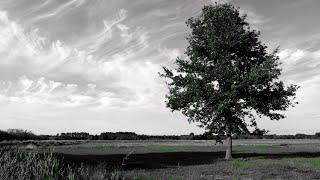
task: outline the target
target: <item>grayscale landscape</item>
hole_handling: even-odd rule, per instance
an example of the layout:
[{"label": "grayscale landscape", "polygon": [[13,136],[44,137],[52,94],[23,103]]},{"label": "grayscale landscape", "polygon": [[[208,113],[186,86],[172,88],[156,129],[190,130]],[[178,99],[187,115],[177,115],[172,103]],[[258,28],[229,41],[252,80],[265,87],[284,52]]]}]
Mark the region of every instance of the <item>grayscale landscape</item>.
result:
[{"label": "grayscale landscape", "polygon": [[0,180],[173,180],[225,180],[232,179],[255,180],[262,179],[296,180],[320,179],[320,22],[320,1],[314,0],[173,0],[18,0],[0,0]]}]

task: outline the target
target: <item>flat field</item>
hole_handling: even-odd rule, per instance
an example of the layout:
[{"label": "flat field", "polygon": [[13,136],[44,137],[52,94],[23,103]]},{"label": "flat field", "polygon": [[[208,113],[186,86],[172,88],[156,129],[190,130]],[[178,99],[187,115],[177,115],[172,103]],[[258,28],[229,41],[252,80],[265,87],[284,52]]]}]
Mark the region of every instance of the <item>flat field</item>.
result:
[{"label": "flat field", "polygon": [[214,140],[204,140],[176,141],[172,140],[150,141],[61,141],[47,141],[39,142],[33,141],[15,144],[21,149],[26,149],[38,152],[48,151],[56,153],[64,162],[74,166],[84,179],[106,179],[104,174],[108,174],[117,179],[125,178],[126,179],[320,179],[320,140],[302,139],[249,139],[245,140],[233,140],[233,160],[229,161],[224,161],[224,146],[221,144],[216,144]]},{"label": "flat field", "polygon": [[[220,152],[225,150],[223,144],[218,144],[213,140],[152,140],[148,141],[140,140],[103,140],[101,141],[79,141],[78,144],[74,143],[75,144],[70,143],[66,145],[60,145],[46,146],[46,148],[58,153],[80,155],[99,155],[122,154],[133,154],[156,153],[181,152]],[[233,149],[234,153],[273,153],[316,152],[320,152],[320,140],[316,139],[247,139],[245,140],[233,140]]]}]

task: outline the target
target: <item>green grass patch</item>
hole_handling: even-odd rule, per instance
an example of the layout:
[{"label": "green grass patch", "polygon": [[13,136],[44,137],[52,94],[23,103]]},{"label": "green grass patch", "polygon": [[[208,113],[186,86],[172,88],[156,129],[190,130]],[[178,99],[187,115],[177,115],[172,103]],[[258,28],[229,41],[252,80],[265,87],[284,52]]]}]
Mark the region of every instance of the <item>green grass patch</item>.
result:
[{"label": "green grass patch", "polygon": [[277,147],[269,145],[246,145],[244,146],[235,146],[234,149],[236,151],[243,152],[247,152],[262,153],[266,153],[272,151],[276,148],[277,148]]},{"label": "green grass patch", "polygon": [[194,150],[194,148],[185,146],[170,146],[166,145],[154,144],[155,145],[151,145],[150,148],[153,152],[161,153],[162,152],[189,152],[193,150]]},{"label": "green grass patch", "polygon": [[253,158],[240,158],[234,159],[228,162],[232,167],[237,168],[247,168],[260,166],[264,166],[270,164],[277,164],[293,166],[297,166],[302,165],[311,167],[316,168],[320,168],[320,157],[308,158],[301,157],[289,158],[272,159],[268,159],[260,157],[257,157]]},{"label": "green grass patch", "polygon": [[87,154],[99,155],[112,154],[121,152],[123,153],[127,152],[119,148],[111,147],[105,147],[101,146],[103,147],[56,147],[48,150],[50,151],[67,154],[88,155]]},{"label": "green grass patch", "polygon": [[285,163],[290,162],[288,163],[301,164],[317,168],[320,168],[320,157],[309,158],[297,157],[295,158],[283,158],[280,160],[278,161],[281,161]]},{"label": "green grass patch", "polygon": [[266,161],[266,159],[260,158],[236,158],[238,159],[233,159],[230,161],[226,163],[230,164],[232,167],[239,168],[247,168],[257,166],[259,166],[265,163]]},{"label": "green grass patch", "polygon": [[50,151],[67,154],[86,155],[90,154],[91,155],[97,155],[118,154],[124,154],[133,153],[137,154],[142,153],[156,153],[177,152],[210,152],[220,150],[224,150],[224,148],[223,147],[219,149],[214,147],[214,146],[181,146],[175,146],[156,144],[151,144],[153,145],[141,146],[121,146],[93,147],[57,147],[49,149],[47,150]]},{"label": "green grass patch", "polygon": [[184,150],[184,149],[180,147],[180,148],[175,146],[171,146],[156,144],[152,145],[151,144],[150,148],[152,151],[157,152],[178,152],[180,150]]}]

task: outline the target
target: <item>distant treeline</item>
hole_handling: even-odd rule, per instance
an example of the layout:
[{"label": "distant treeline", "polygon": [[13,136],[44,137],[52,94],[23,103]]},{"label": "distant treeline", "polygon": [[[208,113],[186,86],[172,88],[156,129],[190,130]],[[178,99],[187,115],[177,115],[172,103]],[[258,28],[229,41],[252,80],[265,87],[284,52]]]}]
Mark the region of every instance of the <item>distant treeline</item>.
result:
[{"label": "distant treeline", "polygon": [[[0,131],[0,141],[9,140],[213,140],[217,139],[217,136],[212,134],[206,133],[199,135],[194,135],[194,133],[190,133],[189,135],[175,135],[169,136],[163,135],[159,136],[149,135],[139,135],[133,132],[105,132],[98,135],[92,135],[88,133],[84,132],[73,132],[63,133],[55,135],[35,135],[30,131],[19,129],[10,129],[6,131]],[[320,139],[320,132],[316,133],[313,135],[302,134],[290,135],[285,135],[267,134],[266,135],[267,131],[262,130],[260,131],[254,131],[253,133],[244,135],[234,135],[233,138],[236,139]],[[221,138],[224,139],[223,135]]]},{"label": "distant treeline", "polygon": [[0,129],[0,141],[7,140],[32,140],[37,139],[40,137],[34,134],[30,131],[19,129],[10,129],[6,131],[1,131]]}]

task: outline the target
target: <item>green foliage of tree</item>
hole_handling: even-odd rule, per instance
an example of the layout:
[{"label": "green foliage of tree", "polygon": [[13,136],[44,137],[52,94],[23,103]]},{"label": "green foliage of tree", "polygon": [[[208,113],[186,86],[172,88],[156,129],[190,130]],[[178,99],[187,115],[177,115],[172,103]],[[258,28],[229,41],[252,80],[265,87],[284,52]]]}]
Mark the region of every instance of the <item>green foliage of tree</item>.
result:
[{"label": "green foliage of tree", "polygon": [[203,7],[201,15],[188,19],[186,23],[191,29],[191,33],[187,38],[189,44],[185,53],[188,57],[185,59],[178,57],[175,62],[177,68],[171,69],[164,67],[164,72],[160,75],[170,80],[167,82],[169,89],[166,102],[167,106],[173,110],[182,111],[182,113],[188,117],[189,122],[197,122],[200,127],[204,127],[208,132],[220,135],[226,135],[230,140],[230,146],[229,151],[231,156],[231,138],[232,134],[236,134],[249,133],[248,126],[257,128],[256,117],[266,116],[273,120],[278,120],[285,117],[281,112],[294,105],[295,94],[298,87],[297,85],[291,85],[286,87],[283,82],[278,80],[281,73],[279,58],[277,55],[278,49],[268,54],[267,47],[259,40],[260,32],[250,28],[245,15],[240,15],[239,9],[230,4],[216,4]]}]

